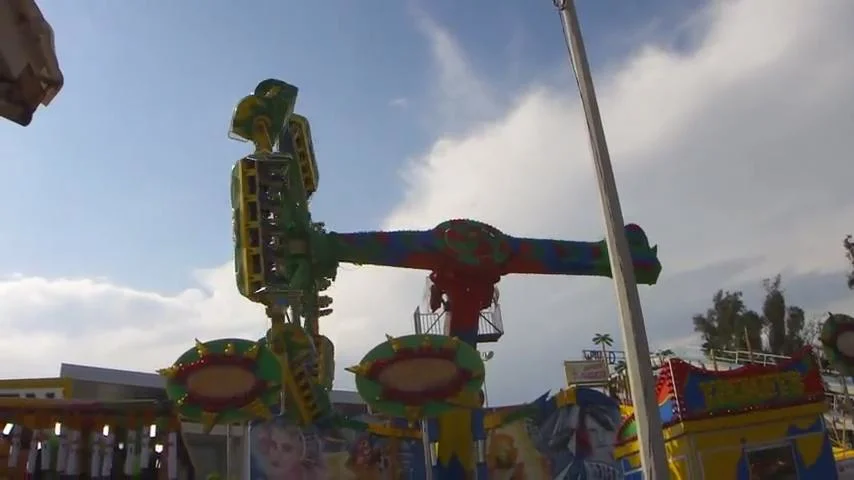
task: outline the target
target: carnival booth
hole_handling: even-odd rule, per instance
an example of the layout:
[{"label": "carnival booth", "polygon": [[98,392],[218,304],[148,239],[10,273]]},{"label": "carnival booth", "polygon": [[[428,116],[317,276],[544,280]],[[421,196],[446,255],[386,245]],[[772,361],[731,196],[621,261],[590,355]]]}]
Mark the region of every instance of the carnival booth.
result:
[{"label": "carnival booth", "polygon": [[[799,479],[831,480],[838,478],[832,447],[822,416],[827,409],[822,379],[811,349],[806,348],[785,362],[774,366],[747,365],[733,370],[716,371],[699,368],[677,359],[670,359],[659,374],[657,390],[672,478],[677,479],[752,480],[776,480]],[[627,479],[642,479],[634,416],[627,416],[618,435],[618,445],[615,451]]]},{"label": "carnival booth", "polygon": [[2,428],[2,453],[7,461],[0,464],[0,478],[22,479],[27,478],[54,478],[58,474],[64,476],[85,476],[93,478],[128,478],[173,480],[193,478],[192,465],[180,439],[180,421],[171,414],[170,406],[154,401],[136,401],[104,403],[91,401],[6,398],[0,400],[0,424]]}]

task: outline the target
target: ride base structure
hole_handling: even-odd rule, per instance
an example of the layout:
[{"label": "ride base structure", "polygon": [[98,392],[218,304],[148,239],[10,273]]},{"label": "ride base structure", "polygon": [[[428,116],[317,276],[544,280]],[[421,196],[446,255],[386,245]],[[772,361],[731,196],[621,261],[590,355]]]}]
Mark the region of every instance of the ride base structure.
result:
[{"label": "ride base structure", "polygon": [[[298,89],[280,80],[264,80],[236,106],[230,135],[254,143],[255,151],[234,164],[231,193],[235,244],[235,268],[238,290],[249,300],[264,305],[271,324],[263,338],[199,341],[161,374],[167,378],[167,390],[182,418],[203,423],[208,430],[218,423],[251,422],[281,422],[299,429],[300,442],[345,431],[424,442],[423,459],[431,466],[428,479],[487,479],[487,433],[520,419],[542,416],[569,394],[544,395],[525,405],[499,411],[484,409],[482,387],[486,372],[476,345],[498,338],[485,336],[478,327],[481,312],[495,301],[497,283],[507,274],[611,276],[606,243],[512,237],[483,222],[455,218],[428,230],[404,231],[331,232],[310,217],[309,200],[318,189],[319,175],[308,119],[295,112]],[[340,263],[415,269],[429,272],[433,311],[443,305],[448,319],[446,335],[420,334],[386,339],[348,370],[355,374],[358,392],[381,420],[349,417],[333,408],[329,398],[334,376],[334,345],[320,332],[319,319],[332,313],[330,297],[322,293],[333,283]],[[630,243],[634,270],[639,283],[654,285],[662,268],[641,227],[629,224],[625,229]],[[315,449],[303,447],[304,456]]]}]

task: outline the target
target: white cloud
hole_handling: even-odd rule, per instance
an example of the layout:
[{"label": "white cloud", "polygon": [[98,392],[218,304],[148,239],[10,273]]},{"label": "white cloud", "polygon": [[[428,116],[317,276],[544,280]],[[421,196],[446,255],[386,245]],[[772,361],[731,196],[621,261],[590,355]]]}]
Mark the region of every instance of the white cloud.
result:
[{"label": "white cloud", "polygon": [[469,60],[452,35],[420,10],[415,10],[414,15],[418,24],[428,41],[436,74],[436,90],[437,102],[435,107],[446,131],[452,131],[495,116],[500,110],[500,99],[494,94],[492,86],[476,75]]},{"label": "white cloud", "polygon": [[389,106],[391,107],[403,109],[408,107],[409,105],[409,101],[407,98],[403,97],[398,97],[391,100],[390,99]]},{"label": "white cloud", "polygon": [[[854,95],[854,57],[847,45],[854,43],[854,3],[837,1],[747,0],[717,3],[697,28],[706,34],[695,50],[685,54],[648,45],[597,82],[626,219],[641,224],[658,248],[665,268],[659,285],[642,291],[652,343],[689,343],[691,313],[704,310],[715,288],[755,287],[761,277],[783,271],[792,300],[817,313],[829,308],[854,310],[853,296],[844,287],[841,239],[854,219],[854,198],[849,194],[854,165],[848,157],[854,148]],[[505,115],[492,100],[487,82],[477,76],[451,36],[434,23],[422,24],[433,48],[446,108],[456,105],[466,118],[488,118],[460,134],[437,139],[432,148],[413,163],[406,176],[408,195],[386,218],[385,228],[428,228],[445,219],[466,216],[493,223],[509,234],[598,240],[603,230],[584,124],[575,93],[542,85],[518,97]],[[260,336],[265,326],[260,310],[238,299],[229,265],[199,273],[199,288],[168,296],[132,290],[100,281],[12,277],[0,283],[0,319],[6,327],[0,345],[0,374],[50,374],[61,360],[149,370],[167,364],[199,337]],[[619,337],[612,284],[605,279],[509,277],[501,282],[506,334],[490,364],[490,396],[497,401],[519,401],[561,384],[561,360],[576,355],[595,331],[609,331]],[[367,267],[344,267],[332,292],[337,314],[323,320],[322,328],[336,343],[340,368],[355,361],[386,334],[411,332],[412,311],[421,299],[424,273]],[[340,385],[352,385],[350,377],[339,370]]]}]

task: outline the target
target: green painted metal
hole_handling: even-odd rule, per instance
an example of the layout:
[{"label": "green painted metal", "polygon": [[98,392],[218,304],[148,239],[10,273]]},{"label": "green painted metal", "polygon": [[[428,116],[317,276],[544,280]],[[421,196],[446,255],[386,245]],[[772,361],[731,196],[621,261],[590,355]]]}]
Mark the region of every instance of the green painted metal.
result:
[{"label": "green painted metal", "polygon": [[[462,407],[474,409],[475,405],[460,405],[460,399],[477,398],[482,387],[485,375],[485,367],[478,351],[466,344],[450,337],[439,335],[409,335],[395,338],[390,338],[385,342],[381,343],[368,352],[358,366],[349,370],[356,373],[356,387],[361,397],[376,411],[389,415],[416,420],[422,417],[427,418],[436,417],[453,409]],[[471,378],[463,384],[459,390],[444,398],[431,401],[408,404],[401,401],[391,400],[384,395],[385,384],[367,375],[369,369],[379,362],[388,362],[405,353],[411,353],[412,358],[419,358],[419,352],[432,351],[437,349],[448,349],[453,351],[456,368],[469,372]],[[413,411],[418,415],[413,419]]]},{"label": "green painted metal", "polygon": [[[227,338],[200,343],[183,353],[174,363],[171,371],[160,371],[167,377],[166,392],[168,397],[176,406],[177,412],[183,419],[208,424],[212,419],[217,423],[230,423],[250,421],[257,417],[257,412],[244,409],[256,399],[272,410],[279,404],[281,369],[279,363],[269,350],[257,347],[256,342],[243,339]],[[258,381],[262,382],[267,386],[255,397],[246,399],[242,404],[217,411],[205,410],[202,405],[187,399],[192,393],[188,387],[187,379],[175,378],[174,372],[201,361],[206,357],[225,357],[237,359],[254,357],[252,371]]]}]

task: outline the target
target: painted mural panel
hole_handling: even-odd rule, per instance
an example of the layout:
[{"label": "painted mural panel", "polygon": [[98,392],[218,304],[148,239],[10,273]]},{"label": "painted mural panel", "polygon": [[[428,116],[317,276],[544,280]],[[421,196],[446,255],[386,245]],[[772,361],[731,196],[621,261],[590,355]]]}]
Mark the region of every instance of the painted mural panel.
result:
[{"label": "painted mural panel", "polygon": [[423,449],[421,443],[417,441],[382,438],[349,430],[321,431],[314,429],[302,429],[285,421],[283,416],[271,421],[253,424],[250,428],[250,445],[249,480],[419,480],[425,478]]},{"label": "painted mural panel", "polygon": [[[521,420],[491,431],[487,443],[487,461],[491,480],[617,480],[623,478],[614,457],[614,447],[621,418],[617,403],[597,390],[577,389],[574,404],[558,407],[552,402],[533,420]],[[423,444],[419,441],[383,438],[351,431],[321,431],[299,428],[278,417],[273,421],[253,424],[250,428],[250,480],[421,480],[426,478]]]},{"label": "painted mural panel", "polygon": [[539,420],[524,420],[503,427],[490,433],[487,449],[487,457],[491,480],[614,480],[623,478],[614,457],[614,447],[621,418],[617,403],[598,391],[585,389],[577,389],[577,404],[556,408]]}]

